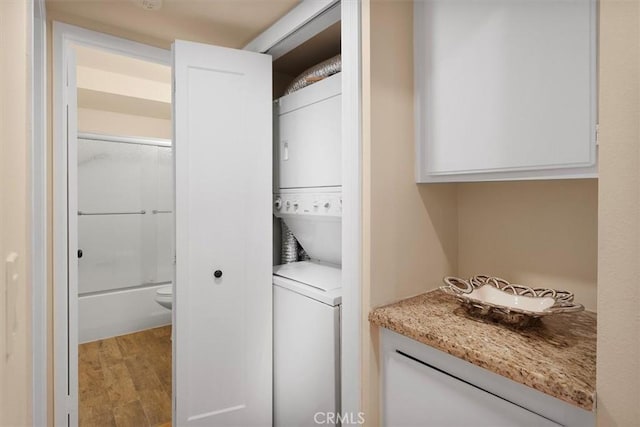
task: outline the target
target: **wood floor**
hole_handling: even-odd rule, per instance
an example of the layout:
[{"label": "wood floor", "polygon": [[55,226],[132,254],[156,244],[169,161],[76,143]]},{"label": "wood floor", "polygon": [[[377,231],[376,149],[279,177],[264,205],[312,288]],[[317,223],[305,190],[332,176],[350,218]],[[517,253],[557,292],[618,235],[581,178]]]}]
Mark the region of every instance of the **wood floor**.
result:
[{"label": "wood floor", "polygon": [[172,373],[171,325],[140,332],[79,345],[79,426],[84,427],[130,427],[161,426],[171,422],[171,371]]}]

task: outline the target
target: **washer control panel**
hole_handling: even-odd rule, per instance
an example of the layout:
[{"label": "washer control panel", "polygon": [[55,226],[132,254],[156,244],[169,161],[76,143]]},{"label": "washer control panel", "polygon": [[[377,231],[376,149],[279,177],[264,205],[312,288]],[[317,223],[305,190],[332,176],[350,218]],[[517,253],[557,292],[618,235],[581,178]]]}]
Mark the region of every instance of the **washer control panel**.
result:
[{"label": "washer control panel", "polygon": [[282,192],[274,194],[273,205],[275,216],[290,215],[312,215],[317,216],[340,217],[342,213],[342,196],[341,192],[311,192],[294,191],[290,192]]}]

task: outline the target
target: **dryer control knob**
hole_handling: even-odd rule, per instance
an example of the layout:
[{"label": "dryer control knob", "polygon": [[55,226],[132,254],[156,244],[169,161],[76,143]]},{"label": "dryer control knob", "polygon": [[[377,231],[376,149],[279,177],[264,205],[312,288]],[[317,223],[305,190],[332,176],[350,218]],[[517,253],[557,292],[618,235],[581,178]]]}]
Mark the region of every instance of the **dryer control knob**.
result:
[{"label": "dryer control knob", "polygon": [[299,206],[299,205],[298,201],[294,201],[293,204],[294,209],[297,210]]},{"label": "dryer control knob", "polygon": [[319,203],[318,201],[314,201],[312,205],[314,208],[318,208],[319,207]]},{"label": "dryer control knob", "polygon": [[289,209],[291,207],[291,203],[288,199],[285,203],[286,208]]},{"label": "dryer control knob", "polygon": [[330,204],[327,200],[327,202],[325,202],[323,206],[325,207],[323,208],[328,208],[326,209],[330,208]]},{"label": "dryer control knob", "polygon": [[279,198],[277,198],[274,203],[274,206],[276,210],[280,210],[282,206],[282,200]]}]

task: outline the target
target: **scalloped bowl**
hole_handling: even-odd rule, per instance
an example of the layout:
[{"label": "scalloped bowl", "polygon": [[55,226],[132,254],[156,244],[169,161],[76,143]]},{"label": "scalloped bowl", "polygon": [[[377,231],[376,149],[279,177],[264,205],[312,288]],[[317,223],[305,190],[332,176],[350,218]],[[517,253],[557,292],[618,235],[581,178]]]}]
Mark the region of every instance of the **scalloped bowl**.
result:
[{"label": "scalloped bowl", "polygon": [[472,315],[487,317],[491,319],[519,327],[523,327],[536,324],[541,317],[555,314],[576,312],[584,310],[584,306],[573,302],[574,295],[567,291],[539,288],[531,288],[526,286],[510,283],[502,278],[479,275],[466,280],[454,277],[445,277],[444,281],[447,286],[439,287],[442,291],[455,297],[466,309]]},{"label": "scalloped bowl", "polygon": [[484,285],[475,289],[467,295],[468,299],[477,301],[479,303],[489,303],[497,306],[501,306],[512,310],[516,309],[522,311],[542,314],[556,303],[555,299],[548,297],[534,297],[511,294],[490,285]]}]

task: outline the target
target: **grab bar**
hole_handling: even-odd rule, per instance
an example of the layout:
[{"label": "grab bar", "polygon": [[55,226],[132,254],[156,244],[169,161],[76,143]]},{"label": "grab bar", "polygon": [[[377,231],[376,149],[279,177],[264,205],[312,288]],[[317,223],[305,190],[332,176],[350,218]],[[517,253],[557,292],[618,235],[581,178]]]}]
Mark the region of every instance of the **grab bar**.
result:
[{"label": "grab bar", "polygon": [[170,213],[172,213],[172,211],[170,210],[152,210],[152,214]]},{"label": "grab bar", "polygon": [[141,215],[146,214],[146,210],[139,210],[141,211],[137,211],[115,212],[88,212],[78,211],[78,215],[81,216],[107,215]]}]

